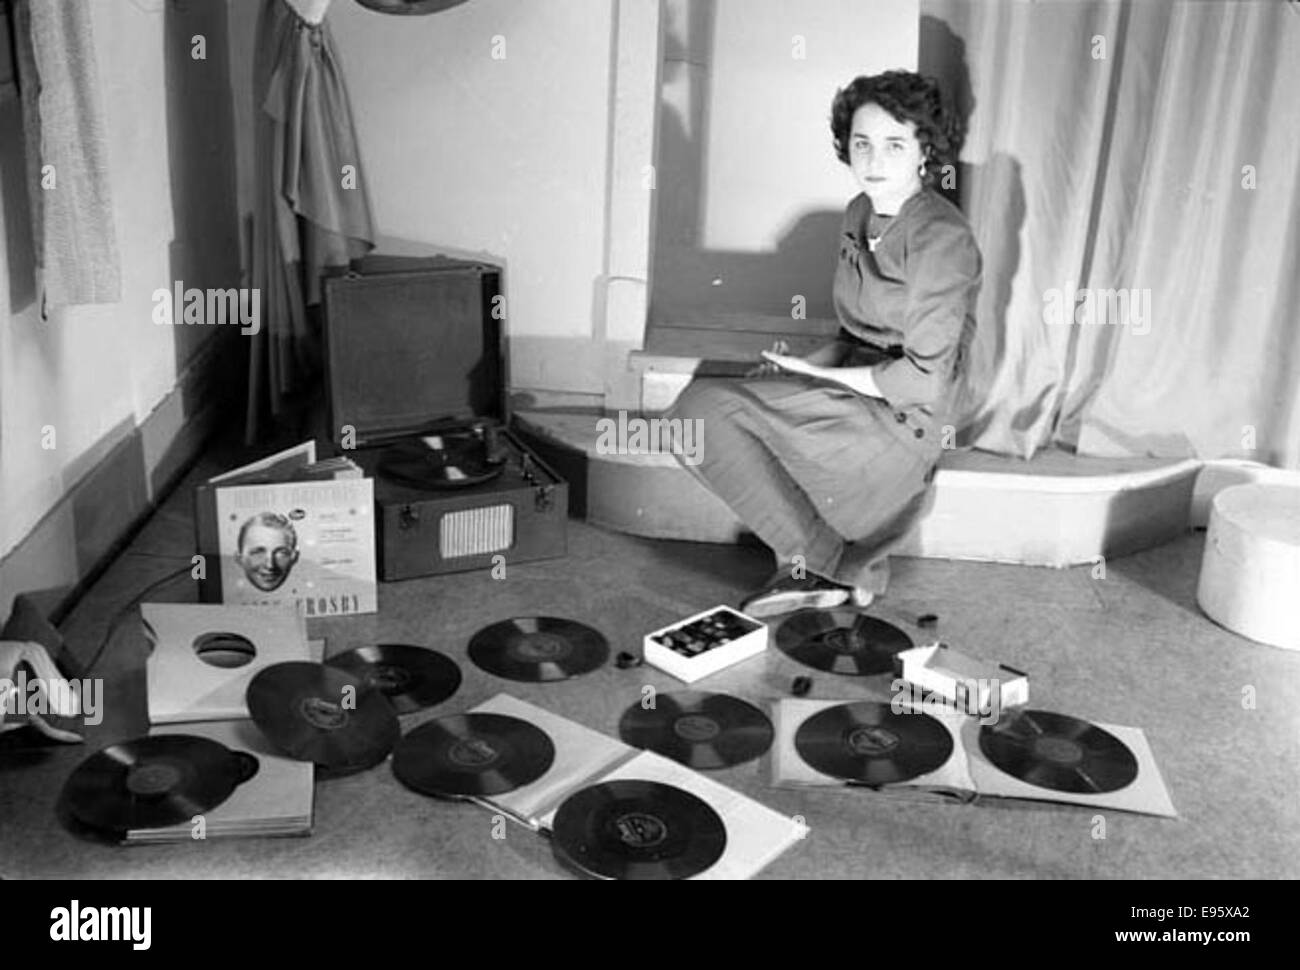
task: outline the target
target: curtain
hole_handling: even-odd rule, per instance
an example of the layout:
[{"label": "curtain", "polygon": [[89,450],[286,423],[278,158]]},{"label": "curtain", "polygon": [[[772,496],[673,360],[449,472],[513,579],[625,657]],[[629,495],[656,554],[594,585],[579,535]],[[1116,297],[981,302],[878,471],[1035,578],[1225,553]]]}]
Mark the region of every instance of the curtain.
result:
[{"label": "curtain", "polygon": [[327,23],[307,24],[285,0],[264,0],[258,22],[254,72],[256,177],[252,276],[254,289],[260,291],[262,327],[252,339],[246,436],[251,443],[275,421],[294,413],[317,381],[321,367],[319,305],[322,273],[329,267],[342,266],[373,248],[372,218],[345,84]]},{"label": "curtain", "polygon": [[958,195],[981,245],[986,267],[963,416],[965,444],[1025,458],[1052,445],[1085,454],[1251,459],[1300,468],[1300,239],[1296,220],[1300,188],[1300,5],[1268,2],[1153,2],[1069,0],[1058,2],[922,0],[921,71],[938,76],[969,116],[970,129],[958,173]]},{"label": "curtain", "polygon": [[23,110],[34,253],[42,299],[42,316],[63,306],[115,302],[121,299],[120,262],[111,195],[105,118],[96,63],[90,5],[79,0],[22,0],[14,6],[14,43]]}]

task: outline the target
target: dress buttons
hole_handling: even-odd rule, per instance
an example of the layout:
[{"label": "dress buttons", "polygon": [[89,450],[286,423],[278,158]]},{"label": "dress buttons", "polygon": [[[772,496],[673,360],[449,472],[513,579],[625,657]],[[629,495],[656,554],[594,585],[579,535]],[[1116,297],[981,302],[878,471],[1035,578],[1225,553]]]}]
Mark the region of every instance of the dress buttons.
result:
[{"label": "dress buttons", "polygon": [[901,424],[901,423],[905,423],[907,419],[906,414],[902,412],[898,412],[895,416],[897,422]]},{"label": "dress buttons", "polygon": [[924,438],[924,430],[921,428],[916,428],[914,431],[914,436],[918,439]]}]

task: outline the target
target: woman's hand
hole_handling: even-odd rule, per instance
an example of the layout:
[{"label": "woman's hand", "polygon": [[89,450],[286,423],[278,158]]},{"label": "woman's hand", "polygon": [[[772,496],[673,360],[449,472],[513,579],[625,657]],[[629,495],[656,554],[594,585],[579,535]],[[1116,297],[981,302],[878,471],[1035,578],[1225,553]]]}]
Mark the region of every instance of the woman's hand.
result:
[{"label": "woman's hand", "polygon": [[802,374],[812,377],[825,378],[828,371],[833,369],[813,364],[802,358],[772,351],[765,351],[761,353],[765,360],[775,368],[789,372]]},{"label": "woman's hand", "polygon": [[[746,373],[746,378],[754,378],[774,376],[779,373],[781,369],[779,365],[766,358],[761,364]],[[761,352],[763,357],[767,358],[769,354],[784,355],[789,355],[789,346],[786,341],[778,339],[774,343],[770,351]]]}]

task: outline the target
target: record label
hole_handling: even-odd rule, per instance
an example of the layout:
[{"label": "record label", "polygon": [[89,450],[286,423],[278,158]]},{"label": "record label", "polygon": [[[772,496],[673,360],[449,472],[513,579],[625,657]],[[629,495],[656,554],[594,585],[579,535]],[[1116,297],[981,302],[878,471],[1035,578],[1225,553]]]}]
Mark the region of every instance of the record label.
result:
[{"label": "record label", "polygon": [[383,694],[399,714],[407,714],[435,706],[453,696],[461,684],[462,676],[459,666],[450,658],[432,649],[404,644],[382,643],[358,647],[335,656],[326,661],[327,665],[348,672]]},{"label": "record label", "polygon": [[468,653],[472,661],[482,669],[497,676],[518,681],[541,682],[561,680],[597,669],[608,660],[609,648],[606,639],[596,630],[579,622],[553,617],[522,617],[496,623],[477,632],[470,641]]},{"label": "record label", "polygon": [[853,609],[840,608],[828,610],[800,610],[782,622],[777,631],[776,642],[778,648],[800,663],[828,672],[850,675],[872,675],[893,671],[894,654],[913,647],[914,643],[901,629],[889,623]]},{"label": "record label", "polygon": [[246,697],[251,716],[269,740],[291,757],[331,768],[350,770],[373,766],[388,756],[401,734],[395,711],[382,693],[366,684],[362,678],[330,666],[305,662],[274,664],[260,671],[249,684]]},{"label": "record label", "polygon": [[673,786],[642,780],[618,780],[589,786],[572,794],[561,804],[554,817],[552,846],[559,861],[582,874],[603,879],[684,879],[705,871],[720,859],[728,841],[725,826],[715,811],[701,798]]},{"label": "record label", "polygon": [[538,727],[519,718],[491,713],[470,713],[430,721],[406,735],[398,745],[393,758],[393,772],[403,784],[419,793],[446,798],[482,797],[502,794],[531,783],[544,775],[554,762],[555,749],[550,737]]},{"label": "record label", "polygon": [[1004,713],[999,723],[981,726],[979,737],[980,750],[996,768],[1028,784],[1056,791],[1078,794],[1102,794],[1120,790],[1137,779],[1139,767],[1135,755],[1122,741],[1100,727],[1069,716],[1046,711],[1020,709]]},{"label": "record label", "polygon": [[770,748],[774,735],[772,724],[762,711],[745,701],[723,694],[689,691],[655,694],[655,707],[647,709],[639,703],[627,708],[620,721],[619,732],[621,739],[632,746],[650,750],[698,770],[709,770],[729,767],[758,758]]},{"label": "record label", "polygon": [[795,747],[800,757],[811,767],[824,774],[858,784],[877,786],[907,781],[940,769],[955,750],[953,739],[942,723],[930,715],[917,711],[894,712],[887,703],[857,702],[826,708],[808,717],[798,728],[795,735]]}]

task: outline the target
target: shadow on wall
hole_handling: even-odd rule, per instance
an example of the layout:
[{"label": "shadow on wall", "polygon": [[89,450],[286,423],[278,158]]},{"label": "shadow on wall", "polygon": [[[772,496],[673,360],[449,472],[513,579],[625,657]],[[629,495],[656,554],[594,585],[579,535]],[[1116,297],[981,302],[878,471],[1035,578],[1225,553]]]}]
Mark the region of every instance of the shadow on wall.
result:
[{"label": "shadow on wall", "polygon": [[[805,297],[807,318],[833,318],[831,283],[836,262],[842,212],[831,209],[803,214],[780,238],[774,252],[704,250],[701,245],[705,174],[708,163],[705,136],[709,126],[710,67],[696,62],[697,53],[714,49],[716,10],[711,1],[666,6],[670,20],[665,26],[662,93],[678,88],[688,92],[684,104],[661,96],[657,137],[656,183],[656,220],[650,326],[697,323],[710,318],[746,313],[764,316],[790,316],[794,295]],[[818,278],[810,277],[809,266],[825,267]]]},{"label": "shadow on wall", "polygon": [[[1013,156],[995,152],[980,164],[958,163],[956,185],[940,191],[965,212],[979,241],[983,263],[983,280],[976,311],[977,330],[968,347],[966,384],[955,415],[959,446],[968,445],[985,431],[993,414],[986,404],[995,376],[1000,370],[1006,354],[1007,313],[1012,293],[1012,284],[1021,263],[1020,236],[1027,215],[1021,163]],[[976,106],[965,42],[939,17],[924,14],[920,19],[918,72],[936,78],[968,131]],[[1014,427],[1030,424],[1041,411],[1042,402],[1034,402],[1024,410],[1024,420],[1013,420]]]},{"label": "shadow on wall", "polygon": [[[186,288],[221,289],[240,286],[240,247],[236,171],[236,147],[229,62],[228,23],[224,4],[167,3],[164,14],[164,36],[170,190],[175,234],[169,250],[171,279],[158,281],[157,286],[170,288],[176,281],[183,281]],[[220,341],[201,362],[210,372],[179,382],[186,416],[211,406],[213,397],[229,398],[226,413],[235,418],[245,396],[247,340],[239,339],[238,328],[227,326],[179,326],[170,328],[167,335],[173,340],[177,376],[181,377],[209,340]],[[196,57],[196,38],[202,38],[202,58]]]}]

